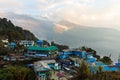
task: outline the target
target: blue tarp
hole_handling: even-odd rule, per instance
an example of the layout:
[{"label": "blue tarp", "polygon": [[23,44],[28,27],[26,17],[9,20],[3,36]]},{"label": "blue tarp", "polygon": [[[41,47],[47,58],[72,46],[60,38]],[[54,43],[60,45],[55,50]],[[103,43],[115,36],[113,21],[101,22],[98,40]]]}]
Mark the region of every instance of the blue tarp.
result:
[{"label": "blue tarp", "polygon": [[86,58],[86,53],[87,52],[83,51],[81,52],[80,53],[80,57],[82,58]]},{"label": "blue tarp", "polygon": [[71,55],[73,53],[70,51],[68,51],[63,53],[66,55]]},{"label": "blue tarp", "polygon": [[39,40],[36,42],[38,46],[41,46],[43,44],[43,40]]},{"label": "blue tarp", "polygon": [[78,51],[73,51],[73,54],[76,56],[80,56],[80,53],[82,52]]},{"label": "blue tarp", "polygon": [[93,55],[92,54],[88,54],[87,57],[88,58],[93,58]]},{"label": "blue tarp", "polygon": [[7,46],[11,49],[15,49],[14,48],[16,45],[16,43],[12,42]]},{"label": "blue tarp", "polygon": [[115,65],[120,67],[120,63],[115,63],[117,64]]},{"label": "blue tarp", "polygon": [[11,46],[16,46],[16,43],[12,42],[8,45]]},{"label": "blue tarp", "polygon": [[26,65],[28,68],[33,67],[33,64],[26,64]]},{"label": "blue tarp", "polygon": [[85,58],[86,56],[86,52],[84,51],[66,51],[68,52],[64,52],[64,54],[69,55],[80,56],[78,57]]},{"label": "blue tarp", "polygon": [[38,40],[37,43],[43,43],[43,40]]},{"label": "blue tarp", "polygon": [[116,71],[120,70],[116,67],[110,67],[102,62],[94,62],[94,66],[90,66],[90,70],[95,73],[96,73],[96,71],[95,67],[98,68],[100,66],[102,66],[102,70],[105,71]]},{"label": "blue tarp", "polygon": [[68,55],[63,54],[59,56],[60,59],[64,59],[68,58]]},{"label": "blue tarp", "polygon": [[86,60],[88,63],[91,62],[89,63],[94,62],[97,60],[95,59],[88,59]]},{"label": "blue tarp", "polygon": [[92,54],[88,54],[90,55],[87,55],[87,60],[85,61],[90,62],[94,62],[98,59],[96,58],[94,58]]}]

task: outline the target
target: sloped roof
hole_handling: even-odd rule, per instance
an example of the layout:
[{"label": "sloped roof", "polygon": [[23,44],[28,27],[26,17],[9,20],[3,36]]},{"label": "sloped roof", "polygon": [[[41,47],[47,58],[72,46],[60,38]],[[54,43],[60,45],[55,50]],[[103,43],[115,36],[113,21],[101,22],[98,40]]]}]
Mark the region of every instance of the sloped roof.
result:
[{"label": "sloped roof", "polygon": [[47,65],[50,63],[56,63],[56,61],[54,60],[44,60],[42,61],[38,61],[34,62],[34,67],[35,71],[44,71],[43,68],[49,69],[51,68]]},{"label": "sloped roof", "polygon": [[55,46],[44,47],[36,46],[32,46],[28,47],[28,50],[36,50],[49,51],[53,51],[59,49]]},{"label": "sloped roof", "polygon": [[8,45],[11,46],[15,46],[17,44],[13,42],[12,42]]}]

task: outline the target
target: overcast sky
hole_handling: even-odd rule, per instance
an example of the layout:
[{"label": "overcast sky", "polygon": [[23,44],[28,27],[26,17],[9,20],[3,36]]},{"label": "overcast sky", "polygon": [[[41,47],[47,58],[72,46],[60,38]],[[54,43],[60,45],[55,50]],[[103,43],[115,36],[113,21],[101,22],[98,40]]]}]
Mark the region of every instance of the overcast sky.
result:
[{"label": "overcast sky", "polygon": [[[53,29],[56,32],[61,33],[64,31],[66,31],[74,27],[67,26],[59,23],[59,22],[63,21],[67,21],[75,24],[87,26],[96,27],[100,27],[111,28],[115,29],[120,30],[120,0],[0,0],[0,15],[1,17],[5,17],[12,20],[16,25],[22,26],[22,27],[31,29],[35,26],[39,26],[39,20],[43,20],[50,21],[54,24]],[[37,23],[36,21],[37,19]]]}]

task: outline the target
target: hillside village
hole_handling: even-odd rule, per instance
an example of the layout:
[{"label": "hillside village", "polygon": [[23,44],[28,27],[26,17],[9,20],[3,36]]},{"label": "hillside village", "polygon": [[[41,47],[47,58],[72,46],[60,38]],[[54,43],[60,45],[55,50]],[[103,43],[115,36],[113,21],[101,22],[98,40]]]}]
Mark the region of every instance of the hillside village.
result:
[{"label": "hillside village", "polygon": [[[39,40],[35,38],[33,39],[23,38],[25,39],[16,39],[13,37],[11,38],[7,36],[7,37],[2,38],[1,36],[0,47],[0,66],[1,70],[4,69],[8,68],[10,66],[20,66],[24,67],[33,71],[31,75],[35,75],[30,77],[34,77],[34,79],[32,80],[86,80],[109,80],[120,79],[120,75],[119,77],[120,71],[120,60],[118,60],[118,63],[114,64],[112,64],[112,59],[111,61],[110,56],[105,56],[102,58],[98,55],[97,55],[96,51],[90,48],[85,47],[79,48],[70,48],[69,46],[65,45],[61,45],[54,42],[48,43],[47,41],[43,40]],[[9,80],[5,78],[6,76],[11,77],[11,76],[6,75],[1,77],[0,76],[0,80]],[[1,76],[4,72],[0,71]],[[19,79],[22,80],[26,80],[24,79]],[[24,78],[23,75],[22,78]]]},{"label": "hillside village", "polygon": [[[118,72],[120,68],[120,64],[116,64],[116,65],[111,64],[112,62],[108,64],[108,65],[97,59],[100,59],[96,57],[93,57],[94,54],[93,50],[88,52],[84,48],[83,46],[83,49],[78,48],[74,49],[69,48],[67,49],[63,49],[63,52],[59,51],[57,47],[53,45],[45,45],[43,44],[43,40],[37,40],[36,42],[32,40],[22,40],[18,42],[20,43],[13,42],[9,43],[7,38],[6,40],[1,40],[4,45],[4,47],[8,48],[10,52],[6,55],[1,56],[1,61],[3,61],[3,63],[1,63],[1,66],[6,67],[10,64],[8,64],[4,63],[7,61],[7,63],[12,63],[17,64],[17,62],[22,63],[25,61],[29,61],[28,62],[23,64],[28,68],[29,68],[33,69],[38,79],[39,80],[46,80],[48,76],[50,78],[50,79],[57,80],[71,80],[75,77],[78,76],[78,68],[84,63],[82,62],[87,63],[88,67],[89,67],[90,71],[92,74],[96,74],[96,73],[100,72],[99,67],[102,67],[101,73],[102,71],[104,72],[108,71],[115,72],[113,71]],[[18,45],[22,47],[23,48],[19,48],[17,47]],[[52,76],[49,76],[47,75],[49,74]],[[30,61],[33,60],[32,62]]]}]

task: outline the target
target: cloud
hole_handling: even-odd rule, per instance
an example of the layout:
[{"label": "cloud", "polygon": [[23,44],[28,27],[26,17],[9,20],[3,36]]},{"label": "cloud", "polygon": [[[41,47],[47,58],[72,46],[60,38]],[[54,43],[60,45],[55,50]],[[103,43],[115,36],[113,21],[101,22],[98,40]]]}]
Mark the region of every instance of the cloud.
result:
[{"label": "cloud", "polygon": [[1,12],[0,15],[0,17],[6,17],[7,15],[6,14]]},{"label": "cloud", "polygon": [[[103,8],[102,5],[98,5],[101,7],[95,6],[95,4],[91,3],[90,2],[89,5],[82,5],[81,3],[77,4],[73,3],[75,4],[72,4],[61,10],[57,12],[56,13],[57,17],[61,19],[62,20],[68,21],[76,24],[88,26],[97,27],[102,27],[118,29],[119,28],[120,30],[120,25],[119,20],[120,22],[120,16],[119,18],[120,14],[120,6],[117,2],[117,4],[115,3],[111,5],[109,5]],[[114,2],[113,0],[112,2]],[[87,3],[85,3],[87,4],[89,3]],[[96,8],[97,7],[99,8]]]},{"label": "cloud", "polygon": [[[30,16],[38,21],[42,19],[42,20],[46,20],[51,21],[51,24],[57,23],[57,26],[59,23],[59,26],[60,27],[55,27],[52,29],[56,28],[60,32],[67,31],[65,28],[61,27],[60,26],[65,26],[69,29],[67,30],[71,29],[71,27],[58,22],[65,21],[80,25],[96,27],[103,27],[107,28],[120,29],[120,22],[119,24],[120,18],[120,0],[105,0],[107,1],[101,0],[34,0],[36,1],[29,0],[29,4],[28,1],[22,0],[21,1],[15,0],[7,1],[9,0],[0,0],[0,11],[4,13],[0,13],[0,16],[5,17],[9,16],[10,18],[8,18],[18,22],[15,23],[21,25],[25,27],[31,25],[32,25],[31,28],[37,24],[38,27],[38,25],[36,22],[36,20],[32,20],[32,18],[30,21],[25,19],[25,22],[22,18],[26,17],[26,15]],[[13,16],[16,14],[12,15],[8,14],[10,12],[11,12],[15,13],[19,15],[25,15],[24,17],[18,18],[17,17],[19,16]],[[2,14],[5,13],[7,14]],[[55,30],[57,33],[56,29]],[[12,17],[10,17],[11,15]]]},{"label": "cloud", "polygon": [[70,28],[64,25],[59,24],[55,24],[54,31],[58,33],[63,33],[64,31],[68,31]]},{"label": "cloud", "polygon": [[63,21],[67,21],[75,24],[87,26],[96,27],[103,27],[107,28],[120,29],[120,22],[119,24],[120,18],[120,8],[119,10],[120,6],[120,1],[118,0],[105,0],[107,1],[101,0],[62,0],[58,1],[54,0],[51,1],[47,0],[38,0],[39,2],[39,4],[43,4],[45,5],[40,5],[39,7],[40,11],[42,11],[41,15],[54,22],[59,23],[59,22],[65,20]]},{"label": "cloud", "polygon": [[19,11],[20,8],[24,6],[23,5],[22,2],[21,2],[17,0],[0,0],[0,8],[1,12],[15,12]]}]

